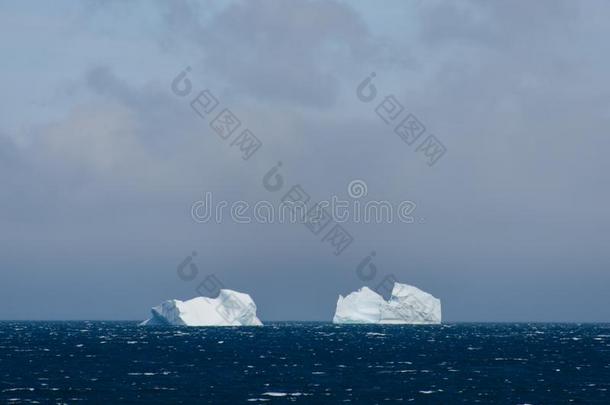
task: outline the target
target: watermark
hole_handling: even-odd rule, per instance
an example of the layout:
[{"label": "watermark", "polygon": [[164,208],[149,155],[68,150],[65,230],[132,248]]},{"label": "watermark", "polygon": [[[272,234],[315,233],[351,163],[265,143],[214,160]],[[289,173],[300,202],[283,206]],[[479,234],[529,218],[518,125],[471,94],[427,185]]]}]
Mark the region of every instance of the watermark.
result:
[{"label": "watermark", "polygon": [[283,223],[296,223],[316,225],[318,232],[325,221],[332,221],[336,223],[342,223],[351,222],[368,224],[373,223],[390,223],[398,221],[404,223],[411,224],[415,222],[414,214],[417,204],[410,200],[405,200],[395,203],[385,200],[360,200],[367,196],[367,184],[361,180],[351,181],[348,187],[348,194],[352,199],[344,199],[334,194],[330,200],[322,200],[317,202],[312,212],[307,206],[308,199],[303,198],[306,194],[302,187],[296,186],[287,191],[283,197],[275,203],[268,200],[263,200],[252,202],[242,200],[232,201],[214,199],[213,193],[208,191],[204,192],[203,199],[195,201],[191,206],[191,218],[198,223],[220,223],[228,221],[240,224],[258,223],[262,224]]},{"label": "watermark", "polygon": [[[201,296],[221,299],[219,303],[215,308],[216,312],[226,321],[230,324],[236,323],[239,319],[249,318],[255,315],[254,310],[249,304],[245,303],[233,294],[221,294],[221,290],[225,289],[224,284],[220,281],[216,275],[212,273],[205,276],[196,286],[196,293]],[[197,251],[193,251],[191,254],[186,256],[178,265],[176,269],[177,274],[180,279],[187,282],[195,281],[199,276],[199,269],[193,260],[197,255]]]},{"label": "watermark", "polygon": [[[410,147],[417,145],[414,151],[423,154],[429,166],[433,166],[444,156],[447,151],[446,147],[442,144],[438,138],[431,134],[426,134],[426,128],[417,118],[414,114],[405,111],[404,107],[396,98],[393,94],[386,96],[374,109],[375,113],[385,124],[393,126],[393,131],[404,143]],[[356,87],[356,94],[359,100],[365,103],[369,103],[373,101],[377,98],[377,88],[372,82],[376,75],[374,71]]]},{"label": "watermark", "polygon": [[[307,191],[298,182],[285,190],[286,181],[280,170],[283,163],[279,162],[263,175],[262,184],[265,190],[270,193],[284,192],[279,200],[280,204],[287,205],[295,218],[303,218],[301,222],[309,232],[326,245],[330,246],[333,254],[338,257],[354,243],[354,237],[341,225],[343,217],[334,210],[329,210],[328,200],[314,202]],[[240,152],[243,160],[247,161],[262,150],[263,142],[250,130],[242,126],[242,121],[227,107],[219,109],[220,102],[209,89],[203,89],[192,98],[193,86],[188,76],[192,68],[187,67],[171,81],[171,92],[178,97],[185,98],[189,95],[190,107],[199,118],[210,121],[209,126],[221,139]],[[378,267],[372,262],[377,253],[373,251],[356,265],[355,272],[360,280],[370,284],[380,276],[381,280],[373,289],[382,296],[389,296],[397,279],[393,273],[381,278]],[[410,113],[393,129],[410,147],[421,137],[426,128]],[[444,154],[447,150],[430,134],[424,141],[417,146],[416,151],[424,154],[430,166],[434,165]],[[398,119],[404,108],[392,96],[391,100],[386,100],[374,110],[387,125]],[[215,274],[208,274],[197,286],[196,290],[199,295],[219,296],[223,285]],[[181,261],[177,268],[178,276],[185,281],[194,281],[198,276],[199,271],[193,260],[198,252],[194,252]],[[357,95],[361,101],[367,103],[373,101],[377,95],[377,88],[370,82],[375,76],[374,72],[358,86]],[[368,186],[361,180],[353,180],[348,186],[348,196],[355,200],[366,197],[368,193]],[[412,201],[404,201],[397,206],[396,217],[408,223],[413,222],[411,215],[417,206]],[[240,311],[226,312],[223,308],[231,308],[236,305],[246,311],[250,310],[246,304],[238,302],[223,307],[219,313],[231,324],[237,317],[225,318]],[[209,204],[203,199],[192,204],[191,217],[199,217]],[[369,205],[370,209],[364,208],[364,217],[353,215],[352,219],[361,218],[365,223],[367,211],[369,220],[373,217],[373,205]],[[237,210],[240,218],[245,206],[239,203]],[[354,201],[352,206],[361,208],[361,202]],[[257,210],[262,210],[269,207],[263,203]],[[257,209],[253,208],[252,215],[254,219]],[[341,205],[337,198],[335,207]],[[382,215],[382,207],[377,211]]]},{"label": "watermark", "polygon": [[[283,195],[281,202],[290,203],[294,206],[301,204],[306,213],[304,224],[315,236],[321,235],[321,241],[331,246],[335,255],[339,255],[353,243],[354,239],[346,229],[337,223],[333,223],[325,208],[316,205],[310,206],[310,196],[299,184],[295,184]],[[232,138],[231,146],[241,145],[249,132],[243,136],[232,136],[241,125],[241,120],[226,107],[209,123],[211,127],[221,139],[227,141]],[[220,104],[215,96],[207,89],[203,89],[190,103],[191,107],[200,118],[206,119]],[[176,96],[183,98],[191,95],[193,91],[193,85],[188,76],[191,71],[191,67],[187,67],[171,81],[171,90]],[[278,192],[284,187],[284,177],[278,172],[283,163],[279,163],[263,176],[263,186],[269,192]],[[240,150],[244,153],[242,159],[247,160],[262,148],[262,142],[256,140],[249,143],[247,148],[240,146]],[[193,218],[193,207],[190,214]]]},{"label": "watermark", "polygon": [[[230,146],[238,149],[243,160],[248,160],[261,149],[263,145],[261,140],[249,129],[242,126],[242,122],[229,108],[225,107],[213,117],[209,124],[210,127],[222,140],[227,141],[231,140]],[[208,88],[200,91],[191,99],[190,104],[191,108],[197,116],[204,120],[208,119],[221,103],[218,100]],[[179,97],[185,97],[190,96],[193,90],[193,86],[188,76],[191,70],[190,66],[186,68],[174,78],[171,84],[171,89],[174,94]]]},{"label": "watermark", "polygon": [[351,198],[356,199],[362,198],[367,196],[368,192],[368,186],[363,180],[357,179],[350,182],[348,186],[348,194]]}]

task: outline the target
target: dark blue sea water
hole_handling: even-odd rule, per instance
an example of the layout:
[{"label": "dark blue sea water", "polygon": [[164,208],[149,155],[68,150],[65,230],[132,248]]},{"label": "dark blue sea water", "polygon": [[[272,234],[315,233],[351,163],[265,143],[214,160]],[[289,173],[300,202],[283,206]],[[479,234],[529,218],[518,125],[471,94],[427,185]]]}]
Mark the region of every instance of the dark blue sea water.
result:
[{"label": "dark blue sea water", "polygon": [[503,403],[511,404],[610,403],[610,324],[447,324],[439,326],[340,326],[322,323],[280,323],[257,327],[223,328],[145,328],[131,322],[0,322],[0,401],[4,403],[71,403],[82,401],[105,403],[194,403],[232,404],[247,403],[341,403],[368,404],[398,402],[442,404]]}]

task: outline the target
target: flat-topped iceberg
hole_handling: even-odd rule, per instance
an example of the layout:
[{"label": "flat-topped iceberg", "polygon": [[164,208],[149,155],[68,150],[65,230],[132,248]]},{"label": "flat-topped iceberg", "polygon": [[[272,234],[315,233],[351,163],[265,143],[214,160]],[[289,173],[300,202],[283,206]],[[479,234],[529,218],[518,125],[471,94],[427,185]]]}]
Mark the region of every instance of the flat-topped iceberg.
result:
[{"label": "flat-topped iceberg", "polygon": [[169,325],[176,326],[259,326],[263,323],[256,317],[256,305],[248,294],[242,293],[227,289],[221,289],[217,298],[197,297],[187,301],[182,301],[174,299],[166,301],[151,309],[152,317],[139,325],[145,326],[165,326]]},{"label": "flat-topped iceberg", "polygon": [[441,303],[439,299],[413,286],[399,283],[395,283],[389,300],[387,301],[380,295],[367,287],[362,288],[344,297],[340,295],[336,307],[333,323],[362,323],[385,324],[439,324],[441,320]]}]

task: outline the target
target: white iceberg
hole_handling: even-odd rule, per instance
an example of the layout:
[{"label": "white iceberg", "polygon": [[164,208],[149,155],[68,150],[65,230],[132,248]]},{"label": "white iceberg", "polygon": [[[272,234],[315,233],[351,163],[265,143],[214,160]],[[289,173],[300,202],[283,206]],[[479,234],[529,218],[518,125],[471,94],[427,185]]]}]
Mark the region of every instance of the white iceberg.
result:
[{"label": "white iceberg", "polygon": [[337,304],[333,322],[341,324],[350,323],[397,324],[441,324],[441,303],[439,299],[413,286],[399,283],[395,283],[389,300],[387,301],[380,295],[367,287],[363,287],[359,290],[344,297],[340,295]]},{"label": "white iceberg", "polygon": [[142,326],[165,326],[169,325],[176,326],[259,326],[263,323],[256,317],[256,305],[248,294],[242,293],[227,289],[221,289],[217,298],[197,297],[187,301],[182,301],[174,299],[165,301],[158,306],[152,308],[152,317],[141,323]]}]

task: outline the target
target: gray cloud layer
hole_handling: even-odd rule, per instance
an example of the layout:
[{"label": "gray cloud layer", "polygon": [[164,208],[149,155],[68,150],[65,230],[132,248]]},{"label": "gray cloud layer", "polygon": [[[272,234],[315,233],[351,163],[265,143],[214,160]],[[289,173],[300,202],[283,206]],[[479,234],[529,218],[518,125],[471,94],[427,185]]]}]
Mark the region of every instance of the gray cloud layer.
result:
[{"label": "gray cloud layer", "polygon": [[[177,279],[174,266],[193,250],[198,250],[202,273],[217,273],[229,287],[249,291],[258,303],[262,319],[330,319],[337,295],[361,286],[353,269],[374,248],[379,269],[442,297],[446,320],[607,320],[610,316],[604,285],[608,285],[607,214],[609,91],[607,84],[608,5],[603,2],[387,2],[382,9],[370,4],[298,0],[218,3],[91,3],[79,9],[60,3],[56,12],[2,5],[12,43],[4,38],[8,72],[2,79],[9,92],[2,105],[8,119],[0,131],[1,292],[7,304],[0,312],[0,318],[144,318],[148,307],[168,297],[192,297],[196,286]],[[356,241],[350,252],[336,259],[301,227],[272,225],[194,224],[189,217],[190,204],[208,190],[230,199],[273,199],[260,185],[263,174],[280,159],[288,182],[302,184],[317,200],[343,194],[352,178],[365,179],[372,199],[415,200],[424,224],[349,225]],[[191,78],[196,89],[208,88],[265,143],[254,160],[244,162],[190,110],[188,102],[171,94],[168,84],[187,63],[192,66]],[[392,94],[449,148],[446,156],[432,169],[376,116],[372,106],[355,98],[355,86],[373,70],[380,96]],[[44,48],[39,48],[24,28],[43,19]],[[16,84],[28,78],[36,83],[28,93]],[[39,58],[48,64],[31,68],[31,59]],[[68,81],[59,72],[76,72]]]}]

